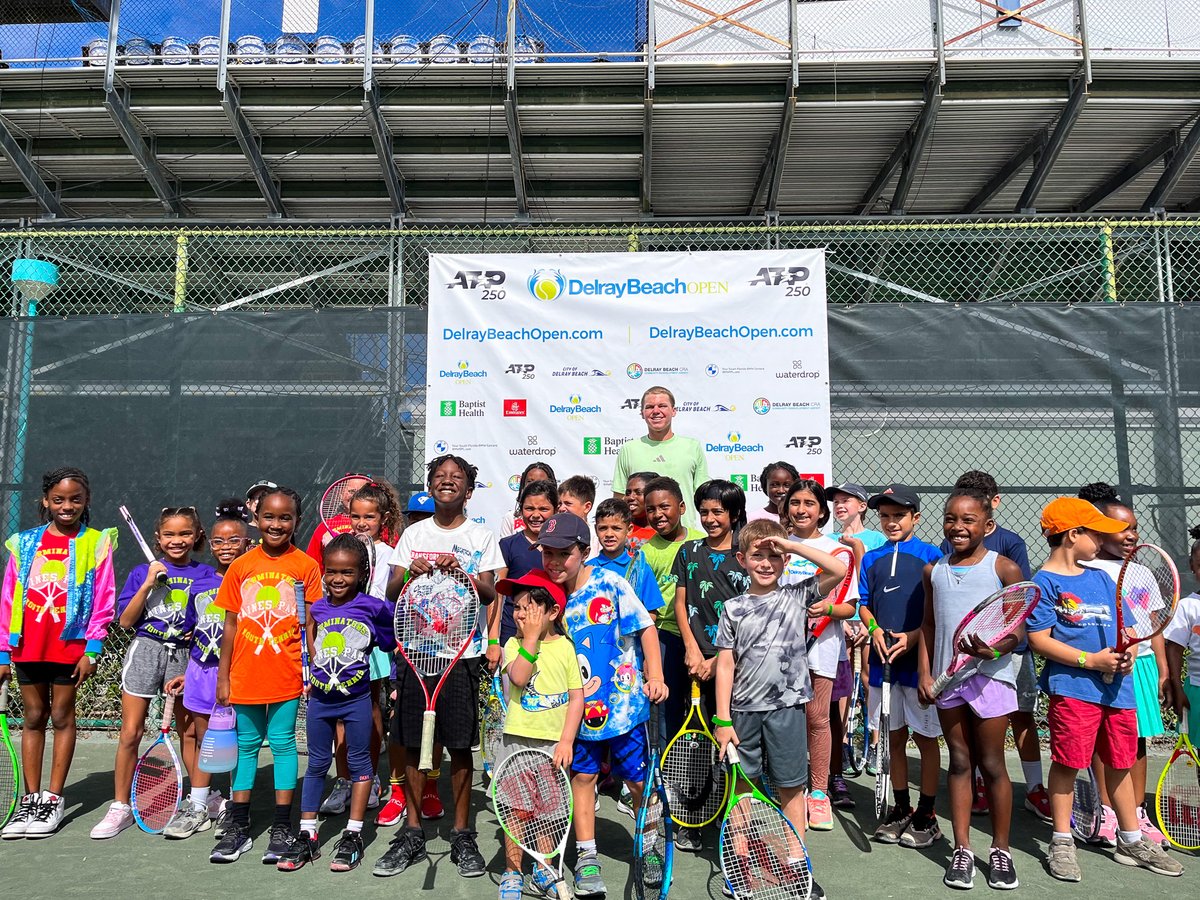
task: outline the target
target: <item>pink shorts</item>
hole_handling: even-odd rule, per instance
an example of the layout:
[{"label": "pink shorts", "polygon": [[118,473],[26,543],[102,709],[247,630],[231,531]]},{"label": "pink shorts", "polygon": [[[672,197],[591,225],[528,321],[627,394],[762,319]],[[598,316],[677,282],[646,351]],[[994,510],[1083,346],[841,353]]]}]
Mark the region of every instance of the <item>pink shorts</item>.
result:
[{"label": "pink shorts", "polygon": [[1016,689],[1011,685],[994,679],[986,675],[976,674],[952,689],[941,694],[935,701],[938,709],[949,709],[964,705],[968,705],[973,713],[981,719],[1009,716],[1018,709]]},{"label": "pink shorts", "polygon": [[831,693],[831,701],[835,702],[844,698],[848,698],[852,692],[853,670],[850,660],[844,659],[839,662]]},{"label": "pink shorts", "polygon": [[1048,719],[1051,757],[1054,762],[1071,769],[1083,769],[1091,765],[1093,753],[1097,753],[1104,764],[1118,770],[1131,768],[1137,758],[1137,709],[1118,709],[1072,698],[1052,695],[1049,700]]}]

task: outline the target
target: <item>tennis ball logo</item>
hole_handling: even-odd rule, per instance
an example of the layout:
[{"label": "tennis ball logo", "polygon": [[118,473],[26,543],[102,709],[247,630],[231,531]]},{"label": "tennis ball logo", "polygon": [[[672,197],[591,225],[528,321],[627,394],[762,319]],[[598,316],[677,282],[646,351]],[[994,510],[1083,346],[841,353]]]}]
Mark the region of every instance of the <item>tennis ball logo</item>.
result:
[{"label": "tennis ball logo", "polygon": [[557,299],[562,293],[565,287],[565,281],[560,271],[556,269],[536,269],[529,278],[528,285],[531,294],[540,301],[547,302]]},{"label": "tennis ball logo", "polygon": [[214,602],[210,602],[204,609],[204,615],[206,619],[224,619],[224,610]]},{"label": "tennis ball logo", "polygon": [[469,369],[469,360],[465,359],[459,359],[456,364],[456,367],[461,371],[465,371]]},{"label": "tennis ball logo", "polygon": [[168,610],[175,611],[182,611],[185,607],[189,597],[188,591],[179,589],[171,589],[164,599],[164,605]]},{"label": "tennis ball logo", "polygon": [[572,394],[569,398],[569,403],[572,405],[579,405],[581,401],[581,396],[578,394]]},{"label": "tennis ball logo", "polygon": [[261,585],[255,598],[255,601],[259,607],[266,609],[273,609],[277,608],[281,600],[280,593],[277,587],[269,585]]},{"label": "tennis ball logo", "polygon": [[736,444],[740,443],[741,437],[740,432],[735,430],[728,433],[728,439],[731,444]]},{"label": "tennis ball logo", "polygon": [[344,636],[339,632],[330,631],[325,634],[321,642],[319,654],[322,658],[327,659],[339,657],[346,650],[346,644]]},{"label": "tennis ball logo", "polygon": [[67,573],[65,562],[57,560],[51,560],[44,557],[38,556],[30,578],[30,586],[38,586],[65,581]]}]

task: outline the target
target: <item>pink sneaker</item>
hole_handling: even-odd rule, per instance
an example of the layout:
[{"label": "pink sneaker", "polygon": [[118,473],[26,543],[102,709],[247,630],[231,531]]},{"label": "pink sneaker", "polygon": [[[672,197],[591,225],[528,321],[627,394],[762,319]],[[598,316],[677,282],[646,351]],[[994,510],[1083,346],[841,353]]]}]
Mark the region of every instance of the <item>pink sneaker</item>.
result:
[{"label": "pink sneaker", "polygon": [[1138,805],[1137,814],[1140,829],[1144,838],[1152,843],[1162,847],[1165,850],[1169,849],[1170,843],[1166,837],[1151,821],[1144,807]]},{"label": "pink sneaker", "polygon": [[1114,810],[1105,804],[1102,809],[1100,828],[1096,837],[1090,843],[1097,845],[1113,848],[1117,846],[1118,821]]},{"label": "pink sneaker", "polygon": [[833,820],[831,803],[827,795],[821,791],[813,791],[807,800],[808,828],[817,831],[831,831],[833,827]]},{"label": "pink sneaker", "polygon": [[1046,823],[1052,823],[1052,818],[1048,794],[1044,786],[1040,785],[1025,794],[1024,808]]}]

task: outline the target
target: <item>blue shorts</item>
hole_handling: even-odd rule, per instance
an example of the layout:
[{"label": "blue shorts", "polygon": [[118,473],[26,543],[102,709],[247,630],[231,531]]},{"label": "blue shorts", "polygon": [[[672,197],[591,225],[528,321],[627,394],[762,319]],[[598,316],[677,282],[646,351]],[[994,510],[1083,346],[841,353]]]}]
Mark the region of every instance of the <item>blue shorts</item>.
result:
[{"label": "blue shorts", "polygon": [[639,783],[645,780],[647,761],[646,741],[644,727],[638,726],[632,731],[607,740],[589,741],[577,740],[574,746],[573,772],[581,774],[598,774],[606,757],[610,758],[612,774],[624,780]]}]

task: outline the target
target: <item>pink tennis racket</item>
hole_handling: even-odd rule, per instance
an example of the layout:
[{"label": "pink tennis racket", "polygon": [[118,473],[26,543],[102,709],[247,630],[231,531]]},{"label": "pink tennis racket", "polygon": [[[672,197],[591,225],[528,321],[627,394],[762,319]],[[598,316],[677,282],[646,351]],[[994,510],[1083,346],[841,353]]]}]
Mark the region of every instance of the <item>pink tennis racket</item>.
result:
[{"label": "pink tennis racket", "polygon": [[936,697],[953,685],[960,683],[972,675],[984,660],[961,650],[972,637],[977,638],[990,647],[994,647],[1017,631],[1029,617],[1041,598],[1041,589],[1032,582],[1023,581],[1005,587],[983,600],[962,619],[954,634],[952,645],[957,651],[949,666],[934,682],[931,693]]},{"label": "pink tennis racket", "polygon": [[[856,561],[853,553],[848,549],[839,549],[832,551],[832,555],[847,564],[847,572],[844,578],[827,598],[827,602],[836,605],[845,602],[857,573]],[[806,643],[806,651],[811,651],[818,639],[834,619],[827,615],[816,620]]]},{"label": "pink tennis racket", "polygon": [[[1171,620],[1180,596],[1180,584],[1178,572],[1172,560],[1161,548],[1151,544],[1142,544],[1135,547],[1126,558],[1118,575],[1116,614],[1117,635],[1115,649],[1120,653],[1161,633]],[[1105,673],[1103,682],[1111,684],[1114,679],[1113,673]]]},{"label": "pink tennis racket", "polygon": [[320,519],[332,536],[350,530],[349,507],[350,499],[356,491],[372,481],[369,475],[352,473],[344,476],[331,484],[323,494],[319,507]]},{"label": "pink tennis racket", "polygon": [[159,735],[136,763],[131,786],[131,806],[135,821],[142,830],[152,834],[161,834],[175,817],[182,797],[183,777],[179,758],[169,734],[176,695],[168,693],[165,698]]}]

